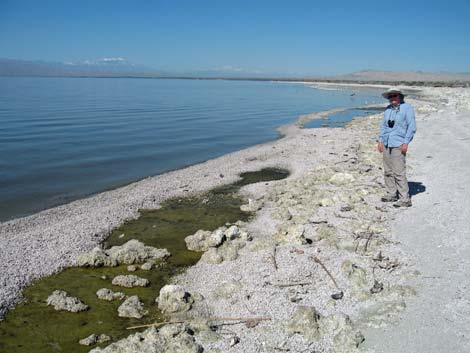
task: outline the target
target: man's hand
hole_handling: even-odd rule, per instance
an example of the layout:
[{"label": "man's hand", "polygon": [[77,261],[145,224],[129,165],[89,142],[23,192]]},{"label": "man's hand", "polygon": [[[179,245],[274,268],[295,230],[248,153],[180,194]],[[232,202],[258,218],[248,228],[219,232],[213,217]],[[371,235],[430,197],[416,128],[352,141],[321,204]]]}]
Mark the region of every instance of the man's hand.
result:
[{"label": "man's hand", "polygon": [[408,144],[402,144],[401,146],[401,150],[402,154],[406,155],[408,148]]},{"label": "man's hand", "polygon": [[378,152],[381,153],[383,152],[384,147],[383,143],[379,142],[377,146]]}]

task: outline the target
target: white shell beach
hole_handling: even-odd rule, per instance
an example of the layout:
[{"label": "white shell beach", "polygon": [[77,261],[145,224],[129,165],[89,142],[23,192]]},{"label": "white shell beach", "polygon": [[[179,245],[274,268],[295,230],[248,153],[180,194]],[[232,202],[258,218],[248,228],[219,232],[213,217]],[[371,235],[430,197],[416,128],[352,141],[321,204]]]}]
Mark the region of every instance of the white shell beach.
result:
[{"label": "white shell beach", "polygon": [[[196,333],[195,339],[207,352],[355,352],[464,352],[470,345],[470,280],[468,276],[470,245],[468,222],[470,218],[469,192],[466,184],[470,170],[470,89],[419,87],[421,98],[408,100],[416,109],[418,132],[410,147],[408,159],[410,181],[424,186],[413,197],[413,208],[396,209],[381,202],[382,182],[381,156],[376,150],[375,140],[381,119],[380,114],[355,119],[344,128],[303,128],[301,124],[338,110],[301,116],[296,123],[281,128],[282,138],[182,169],[173,171],[29,216],[0,224],[0,316],[4,316],[21,299],[21,291],[35,280],[52,274],[75,263],[77,256],[92,249],[103,241],[114,227],[139,216],[139,209],[157,208],[165,199],[199,193],[237,180],[240,173],[271,167],[286,168],[291,173],[287,179],[246,185],[240,192],[258,205],[255,218],[243,225],[252,237],[239,251],[237,259],[216,264],[200,261],[175,278],[174,282],[190,293],[200,293],[204,304],[189,311],[193,317],[270,318],[254,325],[236,324],[229,326],[230,333],[215,340],[206,340]],[[299,307],[314,307],[317,313],[318,330],[312,333],[293,320]],[[345,296],[337,301],[330,296],[340,289]],[[114,352],[112,348],[95,351]]]}]

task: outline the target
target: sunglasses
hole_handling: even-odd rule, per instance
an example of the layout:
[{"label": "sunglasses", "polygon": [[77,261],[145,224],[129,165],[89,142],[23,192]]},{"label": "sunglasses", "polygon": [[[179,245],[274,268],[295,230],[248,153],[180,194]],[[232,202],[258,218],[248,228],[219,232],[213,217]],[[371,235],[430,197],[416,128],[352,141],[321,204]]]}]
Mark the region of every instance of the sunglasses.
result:
[{"label": "sunglasses", "polygon": [[388,99],[395,98],[396,98],[400,95],[396,94],[391,94],[393,95],[389,95],[388,98]]}]

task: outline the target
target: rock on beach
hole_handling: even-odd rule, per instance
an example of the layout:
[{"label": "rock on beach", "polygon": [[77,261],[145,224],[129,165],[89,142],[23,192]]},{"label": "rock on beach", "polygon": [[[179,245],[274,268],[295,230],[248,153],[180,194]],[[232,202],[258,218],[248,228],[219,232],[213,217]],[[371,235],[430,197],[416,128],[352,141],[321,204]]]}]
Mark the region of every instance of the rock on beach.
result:
[{"label": "rock on beach", "polygon": [[212,248],[216,248],[226,243],[227,240],[234,240],[238,239],[246,241],[250,241],[251,237],[249,233],[245,230],[236,225],[232,225],[228,227],[223,226],[218,228],[212,232],[205,230],[198,230],[196,233],[185,238],[185,241],[188,249],[194,251],[201,251],[201,252],[210,250]]},{"label": "rock on beach", "polygon": [[118,308],[118,317],[135,318],[139,319],[148,313],[144,308],[144,304],[142,303],[137,295],[133,295],[126,299]]},{"label": "rock on beach", "polygon": [[327,335],[332,336],[332,342],[336,352],[356,352],[360,344],[364,341],[364,337],[362,333],[354,327],[353,323],[347,315],[340,313],[327,316],[320,319],[320,333],[323,335]]},{"label": "rock on beach", "polygon": [[84,303],[79,299],[75,297],[69,296],[67,292],[62,290],[55,290],[47,299],[47,306],[54,306],[54,309],[58,311],[64,311],[75,312],[73,313],[84,311],[89,309],[89,306]]},{"label": "rock on beach", "polygon": [[119,300],[123,299],[125,298],[125,294],[122,292],[113,292],[112,290],[105,288],[100,288],[96,293],[96,295],[99,299],[104,300],[110,301],[118,299]]},{"label": "rock on beach", "polygon": [[140,269],[143,270],[148,271],[152,269],[153,265],[151,262],[146,262],[140,266]]},{"label": "rock on beach", "polygon": [[224,261],[232,261],[238,258],[238,251],[246,245],[243,241],[236,240],[232,241],[226,242],[219,247],[215,248],[211,248],[202,255],[200,261],[204,263],[214,264],[218,264]]},{"label": "rock on beach", "polygon": [[119,275],[115,277],[114,277],[111,284],[115,285],[130,288],[139,286],[141,287],[145,287],[149,285],[150,281],[147,279],[139,277],[135,275]]},{"label": "rock on beach", "polygon": [[163,312],[168,314],[181,312],[185,312],[191,309],[194,299],[191,293],[187,292],[182,286],[176,285],[166,285],[161,288],[159,295],[157,299],[158,303],[158,308]]},{"label": "rock on beach", "polygon": [[251,235],[244,229],[243,229],[236,225],[231,225],[229,228],[224,231],[224,233],[228,240],[231,240],[240,239],[244,241],[251,241],[252,239]]},{"label": "rock on beach", "polygon": [[299,306],[287,324],[286,331],[289,335],[299,334],[309,341],[316,341],[323,337],[330,337],[334,348],[334,352],[347,352],[349,353],[356,352],[359,346],[364,340],[362,333],[358,330],[354,328],[353,323],[347,315],[340,313],[327,316],[320,315],[314,307],[308,306]]},{"label": "rock on beach", "polygon": [[112,267],[124,264],[131,265],[137,263],[142,263],[150,260],[155,261],[164,259],[171,254],[165,249],[158,249],[150,246],[146,246],[138,240],[133,239],[120,246],[114,246],[109,249],[103,249],[99,247],[96,247],[89,252],[77,256],[76,261],[76,265],[80,267],[100,267],[105,266]]},{"label": "rock on beach", "polygon": [[351,183],[355,181],[355,177],[352,175],[353,174],[340,172],[335,174],[329,179],[330,184],[331,183],[337,185],[343,185]]},{"label": "rock on beach", "polygon": [[319,324],[320,316],[314,307],[303,306],[299,306],[287,324],[286,332],[290,335],[298,333],[311,340],[317,340],[319,336]]},{"label": "rock on beach", "polygon": [[111,339],[108,335],[102,334],[98,335],[93,333],[87,337],[79,341],[79,344],[87,346],[90,346],[99,343],[103,343],[108,341]]},{"label": "rock on beach", "polygon": [[287,224],[278,226],[277,232],[274,236],[274,240],[275,240],[279,243],[286,243],[302,245],[307,244],[307,240],[305,236],[305,226],[301,224]]},{"label": "rock on beach", "polygon": [[144,331],[133,334],[119,341],[113,343],[104,348],[95,348],[88,353],[134,353],[138,352],[145,353],[153,353],[157,352],[166,353],[203,353],[203,347],[195,341],[191,330],[188,329],[186,325],[169,325],[158,330],[153,326]]},{"label": "rock on beach", "polygon": [[185,241],[188,249],[194,251],[206,251],[212,247],[216,247],[222,244],[226,238],[223,230],[219,229],[213,232],[204,230],[199,230],[194,234],[185,238]]}]

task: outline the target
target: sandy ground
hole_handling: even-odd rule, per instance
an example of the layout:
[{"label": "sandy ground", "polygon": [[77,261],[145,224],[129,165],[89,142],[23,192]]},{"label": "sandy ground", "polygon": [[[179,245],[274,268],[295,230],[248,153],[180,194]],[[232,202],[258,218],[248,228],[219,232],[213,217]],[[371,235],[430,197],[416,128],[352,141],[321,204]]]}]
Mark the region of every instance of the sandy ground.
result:
[{"label": "sandy ground", "polygon": [[[281,129],[285,135],[282,139],[223,156],[207,162],[152,178],[20,219],[0,224],[0,260],[4,266],[0,274],[0,317],[18,300],[21,290],[33,280],[50,274],[72,264],[77,255],[92,248],[106,237],[110,230],[128,219],[138,217],[138,208],[154,208],[166,198],[198,192],[236,180],[239,173],[274,166],[285,167],[293,172],[285,181],[253,184],[242,189],[249,198],[262,199],[264,205],[253,222],[246,225],[255,239],[243,248],[238,259],[217,265],[198,263],[177,279],[182,285],[207,297],[206,315],[235,316],[271,316],[273,320],[251,328],[238,325],[228,329],[229,335],[223,339],[207,344],[208,351],[253,352],[287,351],[292,352],[327,351],[335,348],[334,338],[338,330],[329,328],[329,339],[312,343],[298,335],[288,336],[283,328],[299,305],[314,305],[324,318],[338,314],[350,316],[367,338],[361,349],[370,352],[465,352],[464,347],[468,346],[470,305],[468,293],[469,239],[465,226],[469,211],[465,182],[468,178],[469,119],[470,103],[469,89],[425,89],[426,93],[435,97],[449,96],[448,103],[411,102],[418,108],[418,134],[411,147],[409,158],[411,182],[422,183],[426,190],[414,195],[414,208],[398,211],[389,206],[383,207],[379,200],[381,179],[380,161],[374,151],[374,142],[381,116],[360,119],[349,128],[300,129],[296,124]],[[400,264],[397,269],[379,270],[370,250],[361,253],[345,246],[351,239],[351,228],[365,225],[377,228],[374,245]],[[319,221],[325,221],[334,228],[335,235],[307,245],[290,242],[279,244],[271,240],[279,224],[289,226],[303,225],[307,237],[319,236]],[[344,299],[335,303],[329,299],[334,289],[323,271],[312,264],[311,256],[321,257],[345,291]],[[331,173],[350,173],[354,180],[338,186],[322,179],[321,165]],[[243,283],[235,292],[222,298],[214,296],[222,283],[231,281]],[[375,279],[387,284],[380,296],[367,294]],[[363,279],[344,270],[344,260],[354,261],[352,272],[364,269]],[[307,279],[310,284],[292,288],[277,285],[284,283],[290,284]],[[349,201],[353,206],[352,214],[342,214],[341,208]],[[228,340],[235,333],[241,342],[230,348]],[[299,118],[301,122],[323,116],[323,113]],[[351,336],[348,328],[341,328],[340,338]],[[418,296],[404,295],[414,287]],[[273,270],[273,249],[278,268]],[[318,184],[319,192],[309,194]],[[406,302],[407,309],[398,316]],[[287,210],[291,217],[284,219]],[[283,215],[274,215],[283,209]]]},{"label": "sandy ground", "polygon": [[[191,291],[202,293],[209,301],[206,316],[245,317],[267,316],[274,319],[253,329],[234,325],[226,335],[240,337],[240,342],[231,348],[227,339],[204,345],[214,351],[229,352],[354,352],[354,347],[341,345],[335,338],[348,336],[342,330],[326,332],[323,340],[313,342],[295,335],[286,335],[285,329],[299,305],[313,306],[325,317],[345,314],[353,320],[355,328],[360,328],[366,339],[359,349],[367,353],[395,352],[412,353],[449,352],[461,353],[469,351],[470,303],[468,292],[469,240],[468,225],[468,192],[464,182],[468,177],[470,164],[468,155],[470,114],[460,112],[469,110],[469,90],[426,89],[427,100],[435,103],[413,102],[418,114],[418,134],[412,144],[408,160],[414,207],[401,210],[385,209],[389,223],[382,222],[388,243],[380,248],[383,253],[399,262],[399,268],[392,273],[380,273],[368,254],[360,255],[314,241],[314,247],[296,245],[292,242],[285,244],[272,244],[272,235],[276,234],[278,222],[273,215],[284,203],[268,196],[276,186],[253,185],[245,188],[245,192],[255,199],[259,198],[265,202],[265,206],[248,228],[263,245],[255,251],[249,246],[241,251],[237,260],[216,265],[198,264],[187,271],[178,281]],[[358,156],[360,170],[367,162],[358,154],[351,152],[355,147],[371,143],[373,127],[378,117],[355,123],[348,131],[349,137],[338,144],[346,157]],[[374,278],[385,284],[386,288],[382,294],[364,298],[357,294],[355,284],[341,272],[346,259],[365,270],[367,283],[371,285]],[[352,225],[338,222],[338,209],[323,207],[317,211],[313,205],[318,201],[313,195],[293,205],[294,214],[299,211],[298,205],[310,206],[311,216],[326,221],[338,231]],[[344,299],[335,303],[327,300],[332,289],[318,268],[313,267],[309,259],[316,255],[321,257],[343,288],[347,288]],[[332,153],[325,164],[340,172],[357,173],[357,167],[344,165],[337,154],[338,142],[342,137],[338,130],[331,136],[327,128],[321,138],[329,140],[328,149]],[[373,169],[352,183],[351,193],[362,185],[369,185],[376,180],[377,170]],[[312,171],[298,175],[298,184],[309,185],[311,172],[316,186],[319,182]],[[372,189],[367,189],[373,197],[364,199],[364,205],[379,207],[378,194]],[[280,181],[276,183],[282,194],[296,189],[295,183]],[[278,289],[273,283],[293,284],[307,280],[313,284]],[[359,215],[363,221],[381,220],[370,210]],[[273,270],[271,261],[274,247],[278,270]],[[220,290],[237,287],[226,296],[221,298]],[[312,230],[314,240],[319,228]],[[199,281],[209,277],[211,281]],[[300,190],[294,197],[302,195]]]},{"label": "sandy ground", "polygon": [[403,313],[398,325],[389,327],[383,330],[372,330],[367,333],[366,347],[374,348],[377,352],[390,353],[419,353],[442,352],[462,353],[470,351],[470,207],[469,203],[470,191],[468,183],[470,179],[470,113],[456,114],[444,108],[442,112],[418,120],[419,131],[416,139],[412,144],[409,161],[412,167],[409,178],[410,182],[420,183],[413,198],[413,207],[395,219],[392,224],[392,231],[400,241],[402,246],[414,259],[414,266],[422,273],[412,282],[418,289],[417,297],[409,301],[407,310]]}]

